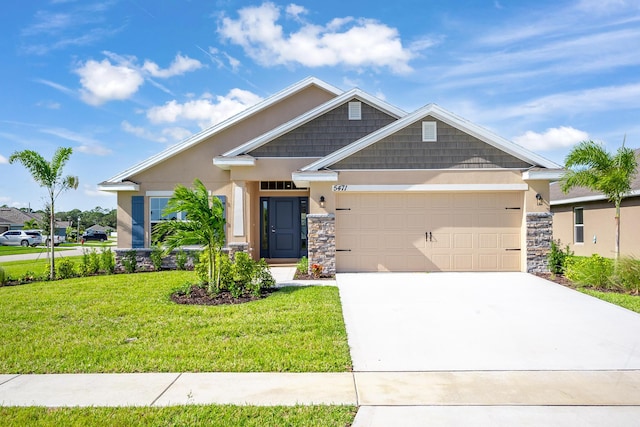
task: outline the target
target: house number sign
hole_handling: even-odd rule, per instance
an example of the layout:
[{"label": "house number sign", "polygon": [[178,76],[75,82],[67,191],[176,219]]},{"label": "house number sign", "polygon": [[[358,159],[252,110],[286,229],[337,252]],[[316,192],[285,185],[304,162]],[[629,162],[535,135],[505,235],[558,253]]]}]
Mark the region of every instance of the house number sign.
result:
[{"label": "house number sign", "polygon": [[347,191],[347,187],[349,186],[342,184],[344,185],[333,185],[332,187],[332,191],[337,192],[342,192]]}]

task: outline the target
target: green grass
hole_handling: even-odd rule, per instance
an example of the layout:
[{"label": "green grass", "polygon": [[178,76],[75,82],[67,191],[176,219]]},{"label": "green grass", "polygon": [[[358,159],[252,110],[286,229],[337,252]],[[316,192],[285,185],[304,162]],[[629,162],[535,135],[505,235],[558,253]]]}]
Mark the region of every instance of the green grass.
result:
[{"label": "green grass", "polygon": [[603,300],[617,305],[638,313],[640,313],[640,296],[636,295],[632,295],[612,292],[604,292],[581,288],[579,291]]},{"label": "green grass", "polygon": [[[5,255],[17,255],[37,253],[42,253],[45,257],[48,250],[48,247],[42,246],[33,247],[11,246],[0,246],[0,256]],[[54,247],[55,252],[63,251],[71,249],[70,247],[62,247]]]},{"label": "green grass", "polygon": [[188,306],[175,304],[168,299],[172,291],[194,277],[194,273],[173,271],[89,277],[0,288],[0,373],[88,373],[111,372],[326,372],[348,371],[351,364],[337,287],[285,288],[262,300],[231,306]]},{"label": "green grass", "polygon": [[[16,261],[0,262],[0,266],[5,270],[6,274],[12,278],[19,278],[29,271],[38,274],[43,273],[48,276],[49,268],[49,261],[44,253],[39,259]],[[73,260],[78,265],[82,257],[80,256],[67,257]],[[60,257],[56,255],[56,263]]]},{"label": "green grass", "polygon": [[336,426],[344,427],[352,424],[357,408],[350,406],[306,406],[284,407],[222,406],[213,405],[201,406],[190,406],[106,408],[102,407],[84,408],[5,407],[0,407],[0,417],[2,425],[7,427],[38,426],[44,427],[103,426],[123,427],[134,426],[285,426]]}]

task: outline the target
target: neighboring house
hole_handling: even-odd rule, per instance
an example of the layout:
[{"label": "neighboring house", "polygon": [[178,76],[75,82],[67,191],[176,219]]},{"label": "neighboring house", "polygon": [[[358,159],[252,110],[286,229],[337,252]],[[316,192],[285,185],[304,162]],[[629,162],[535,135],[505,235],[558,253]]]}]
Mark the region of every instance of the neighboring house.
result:
[{"label": "neighboring house", "polygon": [[[205,130],[99,184],[99,189],[118,193],[118,248],[149,248],[155,224],[168,219],[161,214],[177,183],[191,186],[194,178],[200,178],[214,196],[220,197],[225,207],[227,244],[230,251],[245,250],[256,258],[291,260],[307,255],[310,263],[322,264],[325,272],[370,271],[538,271],[546,269],[546,255],[551,239],[551,215],[549,211],[549,181],[560,177],[560,166],[431,103],[410,114],[358,89],[344,92],[316,78],[308,78],[215,126]],[[185,219],[180,212],[173,219]]]},{"label": "neighboring house", "polygon": [[93,231],[94,232],[98,232],[107,233],[107,227],[102,226],[98,224],[94,224],[86,229],[85,232]]},{"label": "neighboring house", "polygon": [[[551,210],[554,215],[553,231],[554,239],[559,239],[563,247],[567,244],[576,255],[587,256],[598,254],[607,257],[615,257],[615,206],[602,194],[592,192],[584,188],[577,187],[564,194],[559,183],[554,182],[550,185],[551,195]],[[635,178],[632,184],[632,193],[624,199],[621,205],[620,251],[621,255],[633,255],[640,258],[640,236],[638,232],[640,228],[640,175]],[[635,149],[636,157],[640,159],[640,149]]]},{"label": "neighboring house", "polygon": [[0,233],[10,230],[18,230],[24,228],[24,223],[31,220],[41,221],[41,213],[26,212],[16,208],[10,207],[0,207]]}]

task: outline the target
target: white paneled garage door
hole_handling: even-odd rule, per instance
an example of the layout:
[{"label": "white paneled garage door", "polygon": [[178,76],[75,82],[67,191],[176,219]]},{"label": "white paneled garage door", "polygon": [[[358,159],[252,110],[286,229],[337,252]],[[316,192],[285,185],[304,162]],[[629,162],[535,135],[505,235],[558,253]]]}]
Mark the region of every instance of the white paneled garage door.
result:
[{"label": "white paneled garage door", "polygon": [[393,271],[521,271],[521,239],[523,192],[465,193],[405,193],[337,193],[336,218],[336,266],[338,272]]}]

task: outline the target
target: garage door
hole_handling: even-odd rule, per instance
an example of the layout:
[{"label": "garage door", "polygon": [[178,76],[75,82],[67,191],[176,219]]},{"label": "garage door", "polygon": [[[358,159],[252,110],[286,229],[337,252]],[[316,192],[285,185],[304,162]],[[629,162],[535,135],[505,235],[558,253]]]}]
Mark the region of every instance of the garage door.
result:
[{"label": "garage door", "polygon": [[521,271],[521,260],[522,192],[499,192],[491,193],[337,193],[336,226],[336,267],[338,272],[389,271]]}]

